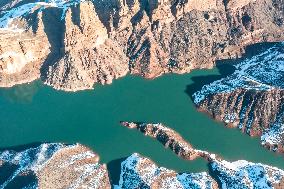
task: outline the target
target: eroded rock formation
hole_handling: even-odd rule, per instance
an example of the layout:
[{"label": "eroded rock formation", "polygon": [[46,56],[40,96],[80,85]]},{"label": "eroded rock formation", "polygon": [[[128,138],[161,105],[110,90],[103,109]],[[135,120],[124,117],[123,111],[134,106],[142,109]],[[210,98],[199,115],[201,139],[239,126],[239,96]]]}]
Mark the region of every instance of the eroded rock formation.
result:
[{"label": "eroded rock formation", "polygon": [[193,95],[194,101],[200,111],[206,112],[215,119],[223,122],[230,127],[238,127],[241,131],[253,136],[261,136],[262,140],[262,144],[272,150],[280,152],[284,152],[284,131],[283,127],[284,105],[283,77],[284,73],[283,48],[283,44],[279,44],[271,48],[242,62],[235,66],[236,69],[234,73],[225,78],[216,81],[210,84],[206,85],[199,91]]},{"label": "eroded rock formation", "polygon": [[[30,82],[36,79],[40,78],[40,69],[47,57],[50,52],[50,45],[46,33],[44,32],[44,28],[42,19],[42,15],[40,12],[34,20],[35,32],[30,28],[24,32],[20,29],[0,28],[0,87],[10,87],[16,84],[20,84]],[[21,22],[17,23],[21,25]]]},{"label": "eroded rock formation", "polygon": [[[246,0],[238,1],[208,0],[196,1],[160,0],[156,1],[120,0],[105,1],[101,0],[87,1],[74,0],[44,1],[35,2],[14,0],[10,2],[3,2],[0,6],[0,29],[8,33],[4,43],[10,44],[14,37],[19,38],[15,31],[21,31],[21,36],[30,35],[34,36],[30,42],[25,41],[26,46],[35,46],[27,51],[24,44],[24,52],[16,49],[22,49],[16,44],[11,47],[16,50],[12,56],[1,44],[1,63],[2,69],[7,71],[1,73],[1,86],[8,86],[33,80],[41,76],[43,81],[57,89],[73,91],[93,88],[94,83],[109,84],[114,79],[124,76],[128,73],[140,75],[147,78],[154,78],[166,73],[187,73],[193,69],[210,68],[214,65],[215,60],[240,57],[244,51],[244,47],[251,44],[267,41],[283,41],[284,17],[283,4],[282,0]],[[38,23],[43,22],[44,27],[37,27],[34,17],[39,18]],[[12,60],[14,67],[8,66]],[[40,32],[44,28],[45,34]],[[18,77],[12,81],[11,77]],[[25,76],[20,77],[23,71]],[[41,39],[42,43],[36,43]]]},{"label": "eroded rock formation", "polygon": [[166,127],[161,124],[151,124],[141,123],[125,122],[121,122],[122,125],[129,128],[133,129],[137,129],[145,135],[156,139],[161,143],[167,148],[169,148],[179,156],[187,160],[191,160],[195,159],[200,156],[200,152],[195,150],[192,146],[188,143],[177,133],[173,130]]}]

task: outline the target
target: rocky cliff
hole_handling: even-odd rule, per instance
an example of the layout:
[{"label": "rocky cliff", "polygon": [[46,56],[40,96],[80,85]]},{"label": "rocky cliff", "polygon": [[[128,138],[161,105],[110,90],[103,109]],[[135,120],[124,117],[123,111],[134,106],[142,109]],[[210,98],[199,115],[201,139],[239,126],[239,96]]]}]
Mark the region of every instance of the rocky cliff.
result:
[{"label": "rocky cliff", "polygon": [[284,140],[283,117],[284,94],[283,87],[284,87],[283,78],[284,73],[283,44],[278,44],[269,49],[242,62],[236,65],[234,73],[224,78],[207,85],[193,95],[194,100],[199,110],[207,113],[215,119],[223,122],[230,127],[238,127],[241,131],[253,136],[261,136],[262,144],[272,150],[280,152],[284,152]]},{"label": "rocky cliff", "polygon": [[159,0],[155,1],[141,0],[113,0],[109,1],[97,0],[89,1],[71,0],[21,1],[13,0],[0,3],[0,30],[6,34],[1,36],[0,51],[1,63],[0,86],[10,86],[30,81],[40,77],[47,84],[59,89],[70,91],[89,89],[96,83],[109,84],[112,80],[123,76],[128,73],[140,75],[147,78],[154,78],[166,73],[186,73],[199,68],[211,68],[214,64],[215,60],[240,57],[247,45],[267,41],[283,41],[284,17],[283,4],[282,0],[245,0],[239,1],[205,0],[199,1]]}]

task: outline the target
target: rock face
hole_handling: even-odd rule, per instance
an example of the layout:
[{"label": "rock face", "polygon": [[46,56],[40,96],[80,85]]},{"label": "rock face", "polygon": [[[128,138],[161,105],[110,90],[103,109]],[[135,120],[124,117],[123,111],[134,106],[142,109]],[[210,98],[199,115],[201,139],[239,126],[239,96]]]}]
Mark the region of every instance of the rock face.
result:
[{"label": "rock face", "polygon": [[[128,73],[140,75],[147,78],[154,78],[166,73],[186,73],[199,68],[212,68],[215,60],[240,57],[244,51],[244,47],[251,44],[267,41],[283,41],[284,18],[283,2],[279,0],[244,0],[240,1],[234,0],[227,1],[219,0],[198,0],[187,1],[165,0],[150,1],[146,0],[113,0],[109,1],[97,0],[92,1],[74,0],[19,1],[13,0],[0,3],[0,29],[6,33],[3,41],[1,34],[0,52],[2,72],[0,74],[0,86],[9,86],[33,80],[40,76],[45,83],[57,89],[73,91],[93,88],[94,83],[109,84],[114,79],[124,76]],[[19,34],[23,39],[23,47],[13,40],[15,38],[20,39]],[[11,54],[10,49],[16,52]],[[26,46],[32,47],[27,50]]]},{"label": "rock face", "polygon": [[[42,21],[42,14],[38,14],[37,18],[35,18],[35,30],[33,33],[32,28],[30,28],[24,32],[20,29],[0,28],[0,87],[10,87],[16,84],[20,84],[32,81],[40,77],[40,68],[50,52],[48,39],[46,34],[44,31],[44,27]],[[17,24],[21,24],[20,22]],[[1,18],[0,21],[1,24]]]},{"label": "rock face", "polygon": [[67,188],[111,188],[108,177],[108,173],[105,165],[101,165],[98,163],[99,157],[87,148],[78,144],[72,145],[54,144],[43,144],[37,147],[29,148],[19,152],[11,150],[0,152],[0,188],[42,188],[46,189]]},{"label": "rock face", "polygon": [[[62,56],[55,64],[49,67],[46,78],[45,83],[52,86],[57,89],[63,89],[69,91],[73,91],[93,88],[94,83],[108,84],[112,82],[113,79],[126,75],[128,71],[128,59],[117,43],[108,38],[107,30],[100,20],[92,3],[87,1],[86,3],[82,3],[72,9],[67,9],[65,20],[65,25],[64,44],[62,52],[61,51]],[[79,20],[74,23],[74,19]]]},{"label": "rock face", "polygon": [[199,110],[207,113],[217,120],[222,121],[229,127],[238,127],[241,131],[253,136],[261,136],[262,144],[275,151],[284,152],[284,131],[283,127],[284,99],[283,97],[284,93],[283,89],[284,85],[283,76],[284,73],[283,44],[279,44],[259,54],[246,60],[235,66],[235,72],[227,77],[205,86],[193,95],[194,101]]},{"label": "rock face", "polygon": [[170,148],[175,154],[182,158],[186,160],[194,160],[197,158],[202,158],[208,161],[219,160],[221,158],[214,154],[211,154],[206,151],[199,150],[195,149],[192,145],[183,139],[180,135],[180,134],[160,123],[149,123],[127,122],[121,122],[121,125],[132,129],[136,129],[141,132],[146,136],[148,136],[155,139],[165,146],[166,148]]}]

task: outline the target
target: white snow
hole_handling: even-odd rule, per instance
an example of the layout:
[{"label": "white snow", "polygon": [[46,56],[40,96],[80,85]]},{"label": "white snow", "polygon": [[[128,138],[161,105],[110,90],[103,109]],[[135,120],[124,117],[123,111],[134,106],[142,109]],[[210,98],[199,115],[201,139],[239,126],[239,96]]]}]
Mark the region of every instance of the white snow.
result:
[{"label": "white snow", "polygon": [[284,89],[283,74],[284,76],[284,56],[281,50],[284,48],[284,44],[272,47],[262,53],[235,65],[235,72],[225,78],[215,81],[210,84],[203,86],[201,90],[193,94],[195,104],[201,103],[207,96],[220,93],[228,93],[233,91],[237,89],[242,89],[265,90],[270,90],[276,88]]},{"label": "white snow", "polygon": [[[272,126],[272,127],[265,131],[263,135],[261,136],[261,140],[263,145],[266,144],[272,145],[283,144],[284,142],[284,124],[282,123],[277,123]],[[276,150],[278,149],[273,149]]]},{"label": "white snow", "polygon": [[135,153],[122,162],[121,167],[121,172],[120,176],[119,185],[114,187],[117,189],[124,188],[132,189],[137,188],[147,188],[151,186],[155,182],[159,181],[161,189],[169,189],[173,188],[178,189],[189,189],[193,188],[198,189],[208,189],[212,188],[212,184],[213,180],[208,174],[204,172],[200,173],[189,173],[177,174],[173,171],[169,170],[165,168],[156,166],[155,164],[148,159],[141,156]]},{"label": "white snow", "polygon": [[17,26],[13,25],[13,23],[12,23],[14,19],[19,18],[25,15],[33,12],[37,10],[41,11],[43,8],[52,7],[56,7],[62,9],[63,9],[63,17],[68,7],[75,5],[81,2],[83,2],[86,0],[44,0],[46,1],[40,0],[35,0],[35,2],[33,3],[29,3],[18,6],[16,5],[11,9],[4,12],[0,18],[0,28],[9,28],[13,30],[17,30]]},{"label": "white snow", "polygon": [[31,170],[36,171],[42,167],[43,167],[45,163],[49,160],[51,156],[59,150],[64,147],[62,144],[50,143],[52,144],[43,144],[38,147],[25,150],[21,152],[17,152],[12,150],[1,152],[0,153],[0,161],[4,161],[4,162],[16,165],[18,167],[10,177],[1,185],[0,184],[0,188],[4,188],[18,176],[22,173]]},{"label": "white snow", "polygon": [[221,161],[215,160],[210,165],[212,169],[222,184],[222,188],[227,189],[225,188],[248,189],[253,189],[257,188],[264,189],[268,189],[273,188],[271,184],[276,184],[280,182],[283,177],[284,179],[284,171],[277,168],[265,165],[258,163],[253,163],[243,160],[233,162],[229,162],[224,160]]},{"label": "white snow", "polygon": [[[201,90],[193,94],[194,103],[198,105],[204,100],[212,95],[224,93],[229,93],[239,89],[266,91],[274,89],[284,90],[284,52],[283,54],[284,47],[284,43],[280,43],[270,48],[259,54],[247,59],[240,63],[235,65],[235,71],[230,75],[222,79],[213,82],[207,85],[203,86]],[[272,145],[283,144],[284,134],[284,129],[283,122],[284,112],[283,115],[278,116],[276,123],[270,123],[274,125],[264,132],[263,136],[261,138],[263,144],[268,144]],[[250,128],[253,121],[254,117],[246,114],[247,109],[250,109],[251,107],[242,103],[241,109],[236,112],[228,112],[229,110],[226,110],[228,113],[224,116],[223,121],[226,123],[233,123],[239,119],[238,128],[242,130],[244,123],[246,126],[246,132],[249,133],[251,128]],[[277,114],[282,114],[282,112],[277,112]],[[240,104],[237,101],[236,104]]]}]

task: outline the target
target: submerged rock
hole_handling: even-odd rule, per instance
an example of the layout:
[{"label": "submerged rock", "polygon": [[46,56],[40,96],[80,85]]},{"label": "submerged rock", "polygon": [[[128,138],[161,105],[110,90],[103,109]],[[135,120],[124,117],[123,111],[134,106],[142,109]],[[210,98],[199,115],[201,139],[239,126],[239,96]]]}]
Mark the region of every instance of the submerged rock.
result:
[{"label": "submerged rock", "polygon": [[147,78],[154,78],[166,73],[187,73],[194,69],[213,67],[215,60],[240,57],[247,45],[263,42],[283,41],[284,17],[283,4],[281,0],[244,0],[240,1],[234,0],[227,1],[219,0],[201,0],[184,1],[164,0],[152,1],[144,0],[140,1],[136,0],[113,0],[109,1],[99,0],[88,1],[82,0],[46,0],[32,1],[26,0],[20,1],[14,0],[0,2],[0,32],[4,31],[6,35],[0,35],[0,86],[5,87],[32,81],[40,77],[47,84],[57,89],[69,91],[74,91],[93,88],[95,83],[108,84],[114,79],[124,76],[128,73],[140,75]]},{"label": "submerged rock", "polygon": [[236,65],[235,66],[235,72],[225,78],[213,82],[213,83],[203,86],[201,90],[193,94],[194,101],[200,111],[206,112],[215,119],[223,122],[230,127],[238,127],[241,131],[253,136],[261,136],[262,144],[275,151],[284,152],[284,131],[283,127],[284,103],[284,82],[283,78],[284,72],[284,65],[283,44],[279,44]]}]

